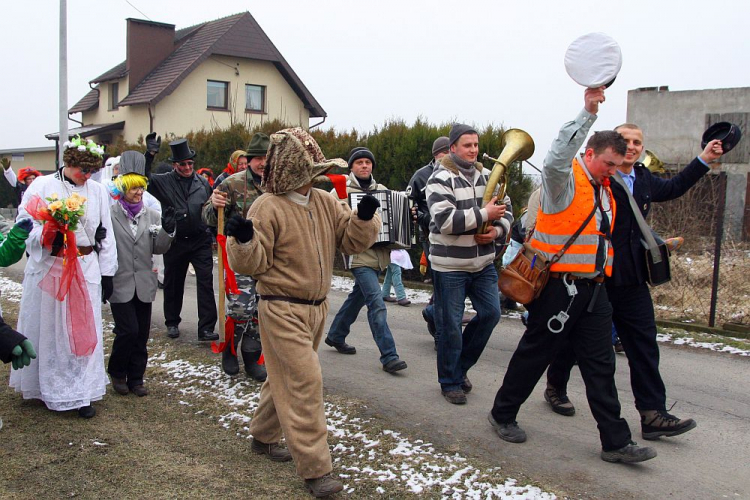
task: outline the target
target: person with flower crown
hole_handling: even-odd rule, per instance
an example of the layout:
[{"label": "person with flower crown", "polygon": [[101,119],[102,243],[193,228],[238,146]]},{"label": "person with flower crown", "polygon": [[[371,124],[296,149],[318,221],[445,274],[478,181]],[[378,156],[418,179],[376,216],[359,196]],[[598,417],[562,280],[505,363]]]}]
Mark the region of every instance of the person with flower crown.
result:
[{"label": "person with flower crown", "polygon": [[115,240],[117,244],[118,269],[114,277],[114,291],[109,300],[115,324],[114,329],[115,338],[107,367],[117,394],[126,395],[130,392],[140,397],[149,394],[143,379],[148,359],[147,346],[151,322],[151,311],[157,288],[157,276],[152,270],[151,261],[153,254],[164,254],[169,248],[174,237],[176,224],[174,207],[167,207],[162,214],[146,206],[144,196],[148,182],[145,176],[145,159],[142,153],[135,151],[124,151],[121,156],[119,175],[112,181],[111,194],[116,201],[112,208],[112,217]]},{"label": "person with flower crown", "polygon": [[[230,266],[238,273],[252,276],[257,280],[259,324],[268,376],[261,389],[259,404],[251,423],[252,451],[276,461],[295,460],[297,472],[305,481],[306,488],[314,497],[323,497],[343,490],[343,484],[330,476],[332,469],[323,399],[323,381],[317,350],[322,339],[329,303],[327,297],[331,284],[332,266],[336,250],[352,255],[362,252],[374,243],[382,222],[376,212],[380,203],[371,195],[365,195],[354,212],[324,191],[312,188],[314,179],[336,166],[345,167],[347,163],[340,159],[327,160],[313,137],[302,128],[290,128],[271,134],[266,166],[263,174],[266,190],[251,206],[246,218],[237,213],[226,223],[227,247]],[[289,450],[278,446],[283,430]]]},{"label": "person with flower crown", "polygon": [[28,187],[19,208],[18,220],[30,217],[35,220],[26,245],[28,253],[17,329],[37,347],[38,360],[27,369],[10,374],[10,385],[26,399],[41,399],[51,411],[77,410],[82,418],[91,418],[97,413],[91,402],[102,399],[106,391],[107,380],[103,356],[101,305],[113,293],[113,277],[117,269],[117,251],[112,231],[109,196],[105,187],[89,178],[102,166],[103,148],[92,141],[77,137],[64,144],[64,166],[52,175],[42,176]]}]

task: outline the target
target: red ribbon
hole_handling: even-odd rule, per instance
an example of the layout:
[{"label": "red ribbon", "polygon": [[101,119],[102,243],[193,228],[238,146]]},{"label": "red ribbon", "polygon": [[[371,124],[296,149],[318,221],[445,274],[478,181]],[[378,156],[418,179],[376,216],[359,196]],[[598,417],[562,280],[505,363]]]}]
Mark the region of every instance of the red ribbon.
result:
[{"label": "red ribbon", "polygon": [[336,191],[337,195],[339,199],[343,199],[347,198],[346,184],[347,180],[347,176],[339,174],[332,174],[328,173],[330,174],[325,174],[331,181]]},{"label": "red ribbon", "polygon": [[92,305],[78,256],[75,234],[68,226],[55,220],[47,208],[47,204],[37,195],[34,195],[26,206],[26,211],[35,219],[43,222],[41,242],[43,247],[50,250],[57,233],[63,233],[64,243],[62,255],[57,255],[49,271],[39,284],[40,288],[61,302],[67,298],[66,307],[67,330],[72,353],[77,356],[87,356],[92,354],[97,344],[97,336]]},{"label": "red ribbon", "polygon": [[225,281],[227,293],[240,294],[236,281],[235,275],[228,262],[228,258],[226,248],[226,236],[219,234],[216,238],[221,251],[221,256],[223,263],[225,274]]},{"label": "red ribbon", "polygon": [[227,316],[225,323],[225,330],[224,341],[219,344],[216,341],[212,342],[211,347],[212,352],[217,354],[223,352],[229,345],[232,354],[236,356],[237,355],[235,345],[234,343],[235,329],[237,322],[234,318]]}]

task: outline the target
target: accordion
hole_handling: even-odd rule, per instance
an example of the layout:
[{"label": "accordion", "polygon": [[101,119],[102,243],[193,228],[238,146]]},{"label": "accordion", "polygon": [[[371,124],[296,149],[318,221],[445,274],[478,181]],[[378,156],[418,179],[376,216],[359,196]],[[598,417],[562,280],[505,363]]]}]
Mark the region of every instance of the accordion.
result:
[{"label": "accordion", "polygon": [[386,190],[364,192],[354,192],[349,194],[349,204],[354,211],[361,199],[367,194],[374,196],[380,203],[379,213],[382,221],[382,225],[374,246],[383,246],[394,249],[408,249],[412,246],[415,234],[411,213],[410,201],[405,192]]}]

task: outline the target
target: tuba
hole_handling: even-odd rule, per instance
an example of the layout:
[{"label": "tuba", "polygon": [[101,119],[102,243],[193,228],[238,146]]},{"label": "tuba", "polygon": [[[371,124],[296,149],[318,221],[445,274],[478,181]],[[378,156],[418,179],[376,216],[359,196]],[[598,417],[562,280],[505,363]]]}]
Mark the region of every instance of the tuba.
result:
[{"label": "tuba", "polygon": [[[533,155],[535,148],[534,141],[528,133],[520,129],[509,129],[501,136],[501,144],[502,150],[498,159],[489,156],[485,153],[482,158],[490,159],[495,163],[493,167],[485,188],[482,205],[483,209],[491,200],[496,187],[500,186],[497,194],[498,204],[502,204],[506,191],[508,179],[508,168],[513,162],[526,160]],[[484,222],[479,232],[483,234],[488,232],[489,222]]]},{"label": "tuba", "polygon": [[667,170],[664,169],[664,163],[656,155],[656,154],[649,150],[645,150],[645,157],[643,161],[644,166],[649,169],[652,173],[663,173]]}]

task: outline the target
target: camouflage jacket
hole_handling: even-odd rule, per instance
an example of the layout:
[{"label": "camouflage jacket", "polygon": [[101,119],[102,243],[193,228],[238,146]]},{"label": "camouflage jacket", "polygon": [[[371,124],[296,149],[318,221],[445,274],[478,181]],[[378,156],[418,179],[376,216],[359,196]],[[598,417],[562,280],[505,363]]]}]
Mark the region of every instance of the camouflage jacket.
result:
[{"label": "camouflage jacket", "polygon": [[[260,186],[254,182],[251,174],[247,170],[233,174],[228,177],[219,185],[213,187],[227,194],[227,204],[225,208],[225,221],[237,214],[246,217],[248,211],[253,202],[264,193]],[[210,198],[204,205],[202,215],[204,222],[211,227],[216,227],[218,222],[218,214],[211,203]]]}]

